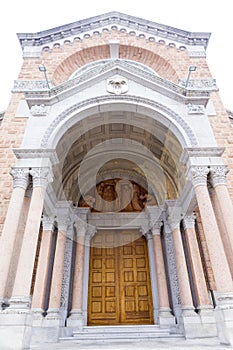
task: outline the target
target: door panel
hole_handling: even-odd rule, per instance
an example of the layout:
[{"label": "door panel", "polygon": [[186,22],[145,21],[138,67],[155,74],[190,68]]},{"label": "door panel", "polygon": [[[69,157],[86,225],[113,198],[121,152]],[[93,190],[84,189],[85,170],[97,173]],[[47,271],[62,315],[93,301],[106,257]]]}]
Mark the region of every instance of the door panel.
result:
[{"label": "door panel", "polygon": [[153,312],[148,259],[147,249],[147,245],[144,237],[140,237],[139,233],[134,230],[130,231],[112,230],[108,232],[104,231],[99,231],[92,241],[90,255],[89,295],[88,324],[93,325],[138,324],[153,324]]}]

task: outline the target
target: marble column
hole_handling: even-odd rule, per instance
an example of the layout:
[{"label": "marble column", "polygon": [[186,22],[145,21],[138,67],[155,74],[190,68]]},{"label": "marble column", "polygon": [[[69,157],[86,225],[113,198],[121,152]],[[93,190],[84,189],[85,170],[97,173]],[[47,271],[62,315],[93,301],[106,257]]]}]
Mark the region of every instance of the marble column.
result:
[{"label": "marble column", "polygon": [[49,303],[46,320],[52,319],[60,321],[61,317],[60,309],[61,305],[62,283],[63,277],[64,261],[66,242],[68,225],[70,224],[70,220],[68,216],[61,217],[60,215],[57,219],[58,228],[54,260],[50,292]]},{"label": "marble column", "polygon": [[28,180],[29,170],[24,168],[14,168],[11,172],[13,179],[13,189],[7,213],[2,233],[0,240],[0,305],[1,305],[8,301],[5,298],[8,293],[7,290],[7,286],[13,252],[14,250],[17,233],[18,232],[22,209],[24,201],[25,193],[28,184]]},{"label": "marble column", "polygon": [[176,264],[180,289],[182,305],[182,312],[183,316],[189,316],[189,315],[193,316],[194,314],[194,309],[193,302],[190,285],[187,267],[184,251],[183,246],[179,223],[174,224],[170,223],[172,231],[174,246]]},{"label": "marble column", "polygon": [[233,286],[231,274],[228,264],[220,234],[216,219],[210,198],[207,186],[207,175],[209,172],[209,168],[204,166],[193,166],[191,169],[193,186],[194,186],[196,197],[202,221],[205,236],[208,248],[210,260],[214,276],[216,288],[217,292],[229,292],[233,290]]},{"label": "marble column", "polygon": [[218,207],[220,211],[221,215],[221,219],[224,224],[225,231],[220,231],[223,243],[231,271],[233,277],[233,233],[232,235],[233,229],[233,205],[229,193],[227,186],[226,175],[228,172],[228,168],[225,166],[214,166],[210,168],[211,182],[213,187],[215,191],[215,194],[217,198]]},{"label": "marble column", "polygon": [[164,259],[163,254],[161,239],[160,231],[162,226],[161,225],[154,225],[152,229],[153,240],[154,250],[155,263],[157,276],[158,291],[159,303],[159,324],[169,324],[174,322],[174,318],[171,312],[167,284],[167,280],[166,276]]},{"label": "marble column", "polygon": [[43,230],[41,244],[39,257],[37,270],[35,282],[34,291],[32,298],[32,304],[31,308],[34,315],[34,318],[41,319],[43,318],[45,299],[46,291],[47,287],[48,275],[50,259],[52,243],[54,226],[54,220],[44,214],[42,219],[43,225]]},{"label": "marble column", "polygon": [[197,308],[200,314],[204,311],[209,310],[213,308],[211,304],[206,282],[203,269],[199,248],[196,236],[195,227],[195,214],[189,215],[191,216],[186,216],[183,220],[183,224],[185,232],[185,235],[190,262],[192,273],[193,280],[195,291],[197,302]]},{"label": "marble column", "polygon": [[147,240],[148,252],[149,259],[150,273],[151,282],[152,290],[153,310],[153,313],[154,323],[157,324],[159,323],[159,307],[160,309],[159,300],[158,291],[157,274],[155,260],[153,237],[151,231],[150,231],[145,234]]},{"label": "marble column", "polygon": [[74,272],[73,289],[72,300],[72,308],[70,314],[70,316],[67,321],[69,326],[83,326],[85,322],[85,316],[83,313],[83,287],[84,267],[84,263],[85,241],[85,236],[87,228],[87,224],[79,218],[75,223],[77,233],[76,240],[77,240],[76,249],[75,263]]},{"label": "marble column", "polygon": [[45,191],[49,180],[51,180],[50,172],[50,168],[33,168],[29,171],[33,178],[33,189],[32,194],[24,236],[20,254],[12,296],[10,300],[10,309],[29,309],[31,304],[31,294],[30,296],[32,277],[34,267],[39,231],[44,201]]}]

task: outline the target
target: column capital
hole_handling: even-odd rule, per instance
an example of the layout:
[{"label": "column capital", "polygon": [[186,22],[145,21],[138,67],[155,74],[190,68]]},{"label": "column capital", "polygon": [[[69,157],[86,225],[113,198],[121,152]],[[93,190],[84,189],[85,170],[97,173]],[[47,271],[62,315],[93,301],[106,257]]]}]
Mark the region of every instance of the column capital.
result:
[{"label": "column capital", "polygon": [[49,215],[43,214],[42,218],[43,230],[44,231],[51,231],[53,230],[54,222],[54,218],[47,216]]},{"label": "column capital", "polygon": [[13,188],[20,187],[26,190],[27,186],[28,186],[29,174],[29,169],[27,168],[20,168],[14,167],[10,172],[10,174],[13,178]]},{"label": "column capital", "polygon": [[202,185],[207,185],[207,176],[210,170],[208,166],[192,166],[190,169],[191,179],[194,187],[196,187]]},{"label": "column capital", "polygon": [[81,219],[80,218],[76,218],[74,225],[76,229],[77,233],[77,237],[84,237],[86,233],[87,229],[87,223]]},{"label": "column capital", "polygon": [[155,223],[151,226],[151,232],[153,236],[158,235],[160,235],[161,231],[161,228],[163,225],[162,221],[159,221]]},{"label": "column capital", "polygon": [[227,185],[226,176],[229,171],[228,167],[225,165],[220,165],[218,166],[211,166],[210,168],[211,182],[213,187],[215,187],[219,185]]},{"label": "column capital", "polygon": [[183,225],[185,230],[188,229],[194,229],[195,225],[196,214],[194,213],[190,214],[192,215],[188,215],[183,218]]},{"label": "column capital", "polygon": [[42,168],[44,167],[34,167],[36,168],[31,168],[31,170],[29,172],[30,174],[33,178],[33,188],[36,187],[42,187],[46,188],[48,184],[48,183],[52,182],[53,178],[52,176],[51,169],[48,167]]},{"label": "column capital", "polygon": [[69,216],[65,215],[59,215],[56,219],[58,226],[58,231],[62,231],[67,232],[68,228],[70,225],[71,224],[71,220]]}]

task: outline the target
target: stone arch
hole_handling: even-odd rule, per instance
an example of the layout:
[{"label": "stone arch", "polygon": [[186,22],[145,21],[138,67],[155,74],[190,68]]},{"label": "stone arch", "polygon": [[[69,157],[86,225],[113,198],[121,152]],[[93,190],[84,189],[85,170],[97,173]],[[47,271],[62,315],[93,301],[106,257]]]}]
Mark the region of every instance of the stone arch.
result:
[{"label": "stone arch", "polygon": [[134,111],[140,113],[140,106],[144,109],[148,117],[157,120],[172,131],[180,143],[184,147],[193,147],[198,146],[198,141],[193,131],[186,121],[180,116],[169,108],[157,102],[141,97],[128,95],[122,96],[111,96],[107,95],[94,98],[91,98],[76,104],[65,110],[57,116],[47,129],[41,141],[41,148],[56,148],[57,143],[67,128],[68,127],[62,128],[69,119],[69,127],[71,127],[79,121],[84,119],[88,116],[96,114],[101,112],[101,105],[105,104],[105,111],[107,102],[109,106],[109,111],[115,110],[118,103],[123,103],[125,110],[132,110],[132,105]]},{"label": "stone arch", "polygon": [[[138,45],[136,43],[133,45],[128,45],[123,43],[119,45],[119,58],[122,59],[132,60],[143,64],[149,67],[159,74],[163,78],[174,81],[178,81],[178,75],[176,71],[172,65],[166,57],[161,52],[157,53],[153,52],[153,51]],[[110,58],[110,52],[109,43],[104,44],[92,46],[92,47],[83,48],[73,53],[66,58],[58,65],[53,74],[52,79],[53,83],[56,85],[60,84],[65,81],[68,80],[72,73],[84,65],[97,60],[108,59]]]}]

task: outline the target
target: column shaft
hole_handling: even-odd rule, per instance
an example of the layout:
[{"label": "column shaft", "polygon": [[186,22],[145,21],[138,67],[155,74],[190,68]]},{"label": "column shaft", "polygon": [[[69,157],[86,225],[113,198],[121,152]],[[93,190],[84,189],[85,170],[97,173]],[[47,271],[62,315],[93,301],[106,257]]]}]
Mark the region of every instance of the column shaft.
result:
[{"label": "column shaft", "polygon": [[32,299],[32,309],[40,309],[42,313],[44,310],[44,306],[46,290],[46,285],[48,276],[48,272],[50,259],[51,248],[52,244],[53,232],[52,230],[43,230],[39,258],[37,270],[35,283],[33,296]]},{"label": "column shaft", "polygon": [[158,291],[160,308],[165,308],[170,309],[169,299],[168,294],[167,283],[165,271],[165,267],[163,257],[161,239],[160,235],[156,234],[153,234],[153,238],[155,257],[155,262],[157,275],[158,283]]},{"label": "column shaft", "polygon": [[12,296],[14,297],[21,296],[28,297],[30,296],[30,292],[32,276],[33,271],[36,252],[39,231],[44,200],[45,191],[45,187],[34,187],[32,194],[28,217],[25,229],[23,242],[19,259],[16,277],[13,290]]},{"label": "column shaft", "polygon": [[184,224],[185,228],[185,232],[187,245],[190,261],[193,279],[196,295],[198,306],[201,309],[203,305],[210,305],[210,300],[208,292],[204,274],[201,259],[198,245],[196,237],[196,233],[194,227],[194,219],[193,221],[193,226],[191,227],[186,224]]},{"label": "column shaft", "polygon": [[232,280],[231,275],[222,242],[213,209],[209,195],[208,190],[206,185],[197,185],[195,188],[196,197],[199,208],[206,240],[207,242],[210,259],[214,275],[216,287],[219,292],[232,291]]},{"label": "column shaft", "polygon": [[61,300],[62,282],[63,274],[64,262],[64,258],[66,242],[66,234],[67,233],[62,230],[58,230],[54,261],[51,285],[50,294],[49,304],[49,308],[48,312],[52,309],[58,309],[60,308]]},{"label": "column shaft", "polygon": [[84,246],[85,237],[83,236],[79,236],[78,238],[76,250],[75,266],[74,273],[73,293],[72,302],[72,310],[76,310],[80,312],[81,312],[82,308],[82,302],[83,282],[84,256],[85,244]]},{"label": "column shaft", "polygon": [[0,287],[0,300],[6,296],[6,290],[9,273],[11,262],[12,257],[13,253],[21,215],[22,208],[24,201],[25,192],[26,186],[24,187],[15,187],[13,190],[5,221],[2,234],[0,241],[0,282],[1,280]]},{"label": "column shaft", "polygon": [[184,253],[181,235],[180,229],[178,228],[173,228],[172,232],[173,236],[174,248],[175,252],[175,256],[177,268],[178,277],[179,281],[180,289],[182,304],[182,309],[193,309],[193,303],[188,274],[186,263],[185,255]]}]

